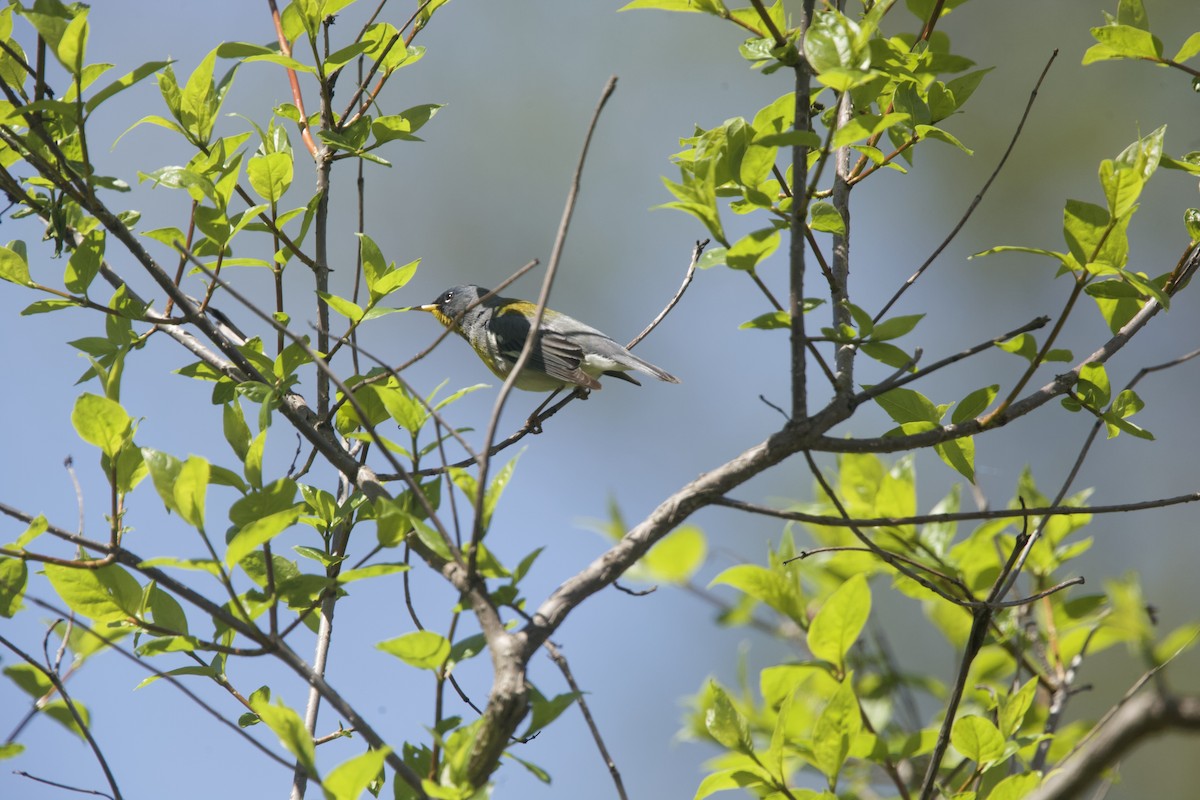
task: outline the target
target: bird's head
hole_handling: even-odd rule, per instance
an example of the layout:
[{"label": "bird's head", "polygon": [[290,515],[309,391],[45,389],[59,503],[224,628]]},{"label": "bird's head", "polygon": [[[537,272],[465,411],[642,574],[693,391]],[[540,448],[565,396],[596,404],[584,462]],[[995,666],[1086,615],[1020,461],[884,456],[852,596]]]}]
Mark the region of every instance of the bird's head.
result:
[{"label": "bird's head", "polygon": [[433,314],[437,320],[447,327],[454,327],[468,309],[479,304],[480,299],[490,291],[476,285],[462,285],[445,290],[431,303],[413,307],[413,310],[427,311]]}]

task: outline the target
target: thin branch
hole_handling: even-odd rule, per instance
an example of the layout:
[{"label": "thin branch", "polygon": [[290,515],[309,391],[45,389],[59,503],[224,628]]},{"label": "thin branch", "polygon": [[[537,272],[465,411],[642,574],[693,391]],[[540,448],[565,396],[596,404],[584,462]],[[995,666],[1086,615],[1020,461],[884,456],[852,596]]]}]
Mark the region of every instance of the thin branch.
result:
[{"label": "thin branch", "polygon": [[622,800],[629,800],[620,773],[604,742],[596,723],[585,700],[585,694],[576,682],[565,657],[553,642],[547,640],[544,645],[554,663],[558,666],[570,688],[576,695],[578,705],[599,752],[607,767],[614,783],[617,796]]},{"label": "thin branch", "polygon": [[40,672],[52,683],[64,702],[79,732],[87,742],[104,774],[112,793],[113,800],[122,800],[122,794],[114,776],[98,744],[92,734],[86,720],[84,720],[77,707],[68,694],[60,677],[56,672],[42,665],[0,634],[0,644]]},{"label": "thin branch", "polygon": [[[872,319],[878,323],[903,294],[913,285],[953,240],[973,214],[990,187],[1005,165],[1019,138],[1044,80],[1059,51],[1055,49],[1051,55],[1031,92],[1023,113],[1004,153],[993,171],[967,208],[962,216],[944,240],[904,283]],[[927,26],[927,30],[932,30],[935,20],[932,14]]]},{"label": "thin branch", "polygon": [[[299,119],[297,123],[306,148],[314,160],[318,159],[319,149],[314,140],[308,123],[302,94],[296,73],[293,69],[288,68],[287,73],[292,96],[298,112]],[[282,55],[290,58],[292,54],[291,44],[284,33],[282,25],[280,13],[275,0],[267,0],[280,49]]]},{"label": "thin branch", "polygon": [[908,367],[896,373],[893,377],[872,386],[852,397],[852,402],[856,405],[878,396],[892,389],[900,387],[925,377],[931,373],[987,350],[1019,334],[1044,327],[1049,321],[1049,317],[1042,316],[1035,319],[1018,328],[985,341],[914,371],[907,372]]},{"label": "thin branch", "polygon": [[[368,100],[356,111],[354,110],[366,92],[369,84],[384,63],[388,54],[398,42],[404,32],[420,15],[432,0],[422,0],[409,18],[388,41],[379,53],[373,57],[372,66],[365,77],[359,80],[354,94],[340,117],[342,128],[352,125],[370,105],[392,73],[387,71],[380,79],[379,83]],[[386,0],[382,0],[378,8],[364,24],[355,41],[362,41],[369,26],[374,22]],[[411,35],[405,42],[405,49],[411,41]]]},{"label": "thin branch", "polygon": [[1070,391],[1075,385],[1084,366],[1105,363],[1124,347],[1163,307],[1155,300],[1150,298],[1124,326],[1097,350],[1079,362],[1071,369],[1058,375],[1048,383],[999,412],[986,417],[951,424],[917,434],[862,439],[821,436],[812,443],[811,449],[823,452],[872,452],[878,454],[925,448],[947,441],[1002,427],[1029,413],[1053,399]]},{"label": "thin branch", "polygon": [[815,525],[831,527],[846,527],[851,524],[862,528],[887,527],[921,524],[984,520],[1121,513],[1166,507],[1200,501],[1200,491],[1187,494],[1154,500],[1086,507],[1055,505],[1043,507],[944,513],[898,517],[856,518],[847,519],[840,516],[821,515],[776,509],[726,497],[715,498],[711,503],[747,512]]},{"label": "thin branch", "polygon": [[654,330],[674,308],[681,299],[693,280],[699,259],[710,240],[706,239],[697,241],[694,247],[689,265],[682,282],[676,293],[662,310],[643,330],[628,343],[627,349],[632,349]]},{"label": "thin branch", "polygon": [[[225,717],[191,690],[176,677],[168,673],[157,670],[122,647],[117,640],[102,633],[76,619],[74,625],[99,640],[105,642],[110,649],[139,668],[171,685],[211,716],[237,734],[266,756],[287,769],[291,769],[293,764],[265,746],[243,729]],[[26,595],[26,600],[54,614],[62,615],[66,612],[62,609],[38,598]]]},{"label": "thin branch", "polygon": [[[483,504],[489,487],[488,478],[490,454],[505,402],[522,370],[532,354],[561,257],[573,212],[588,151],[601,112],[616,87],[616,77],[612,76],[605,84],[587,130],[532,320],[520,354],[500,389],[494,404],[484,440],[483,454],[478,463],[471,543],[468,549],[467,580],[476,581],[475,564],[484,531]],[[494,769],[516,726],[525,715],[528,690],[524,676],[529,657],[516,643],[514,637],[502,628],[484,632],[492,653],[494,684],[483,719],[484,725],[475,743],[466,774],[473,785],[482,785]]]},{"label": "thin branch", "polygon": [[959,598],[950,594],[916,571],[910,568],[899,558],[881,547],[864,534],[857,526],[849,522],[850,516],[844,505],[817,465],[810,451],[806,450],[802,453],[811,472],[824,493],[842,516],[845,524],[864,545],[871,552],[897,571],[916,582],[941,598],[960,606],[966,598]]},{"label": "thin branch", "polygon": [[[852,186],[849,180],[850,164],[850,145],[844,145],[837,149],[834,155],[834,177],[831,198],[834,208],[842,220],[844,231],[834,234],[831,264],[830,298],[833,327],[839,329],[853,324],[850,308],[849,278],[850,274],[850,250],[852,219],[849,200]],[[855,356],[859,352],[856,344],[843,343],[836,346],[834,362],[835,380],[834,391],[840,397],[847,397],[853,393]],[[852,117],[853,111],[849,92],[842,92],[838,99],[835,121],[835,128],[841,129],[848,125]]]},{"label": "thin branch", "polygon": [[931,800],[936,790],[938,774],[950,744],[951,734],[960,704],[967,687],[969,673],[975,659],[983,647],[1000,603],[1004,595],[1004,587],[1010,579],[1021,571],[1024,561],[1020,554],[1026,552],[1026,544],[1033,539],[1024,528],[1015,540],[1014,545],[987,595],[985,602],[972,608],[972,624],[964,646],[957,674],[944,708],[944,714],[921,786],[920,800]]},{"label": "thin branch", "polygon": [[[806,351],[808,346],[804,312],[804,286],[806,265],[804,232],[807,228],[808,195],[806,191],[808,146],[797,142],[791,149],[793,184],[801,190],[794,193],[789,218],[789,242],[788,265],[789,294],[788,299],[791,393],[791,419],[795,421],[805,420],[808,416],[807,395]],[[805,59],[799,59],[794,68],[794,130],[811,132],[810,103],[811,70]],[[804,0],[801,6],[799,29],[801,37],[806,36],[813,17],[814,0]],[[764,19],[770,18],[760,3],[756,6]],[[777,47],[786,43],[776,30]]]},{"label": "thin branch", "polygon": [[72,792],[109,798],[109,800],[114,800],[113,796],[101,791],[77,787],[43,778],[32,774],[22,770],[14,770],[14,774],[24,777],[33,781]]}]

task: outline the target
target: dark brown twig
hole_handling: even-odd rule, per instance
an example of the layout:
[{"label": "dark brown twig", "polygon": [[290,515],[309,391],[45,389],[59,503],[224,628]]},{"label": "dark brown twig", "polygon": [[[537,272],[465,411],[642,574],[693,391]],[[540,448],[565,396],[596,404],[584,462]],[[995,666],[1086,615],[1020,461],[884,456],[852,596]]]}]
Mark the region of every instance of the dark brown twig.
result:
[{"label": "dark brown twig", "polygon": [[[1031,93],[1019,122],[999,162],[983,186],[968,205],[962,216],[947,236],[932,253],[904,283],[872,319],[878,323],[890,309],[911,286],[932,264],[958,234],[977,208],[986,193],[1005,165],[1019,138],[1043,82],[1058,53],[1056,48],[1050,57],[1042,71]],[[934,23],[932,15],[927,27],[930,31]]]},{"label": "dark brown twig", "polygon": [[617,795],[622,800],[629,800],[620,773],[604,742],[596,723],[585,700],[585,694],[576,682],[565,657],[554,643],[547,640],[544,645],[554,663],[558,666],[570,688],[577,696],[576,701],[578,705],[599,752],[607,767],[614,784]]}]

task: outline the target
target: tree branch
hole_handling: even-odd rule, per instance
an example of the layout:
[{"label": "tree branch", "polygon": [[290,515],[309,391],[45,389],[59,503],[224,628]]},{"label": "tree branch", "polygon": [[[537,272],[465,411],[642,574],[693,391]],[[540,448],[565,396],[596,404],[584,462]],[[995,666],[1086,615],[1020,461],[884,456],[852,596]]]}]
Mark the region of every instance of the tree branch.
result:
[{"label": "tree branch", "polygon": [[1110,767],[1134,747],[1153,736],[1176,731],[1200,734],[1200,697],[1192,696],[1179,697],[1149,693],[1135,697],[1104,722],[1089,743],[1055,768],[1041,787],[1026,796],[1025,800],[1073,800],[1084,796],[1085,791],[1100,778],[1106,768]]}]

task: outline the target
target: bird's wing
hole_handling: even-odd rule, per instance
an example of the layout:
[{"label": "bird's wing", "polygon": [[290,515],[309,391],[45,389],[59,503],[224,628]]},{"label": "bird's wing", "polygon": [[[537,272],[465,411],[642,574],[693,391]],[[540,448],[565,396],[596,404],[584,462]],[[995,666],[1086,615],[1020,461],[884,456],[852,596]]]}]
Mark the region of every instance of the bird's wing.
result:
[{"label": "bird's wing", "polygon": [[[584,354],[582,348],[563,335],[553,331],[543,330],[528,362],[527,370],[531,372],[543,372],[553,378],[571,384],[591,389],[599,389],[600,383],[581,369]],[[518,359],[529,328],[528,319],[516,314],[500,314],[492,325],[499,351],[511,366]]]},{"label": "bird's wing", "polygon": [[[600,383],[581,369],[584,355],[581,347],[562,335],[549,331],[543,331],[540,335],[540,345],[531,356],[531,369],[542,370],[552,377],[572,384],[592,389],[600,388]],[[514,358],[519,354],[519,347]]]}]

